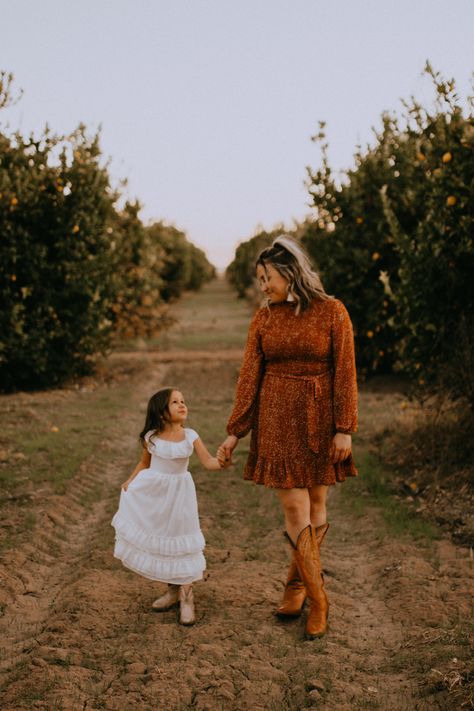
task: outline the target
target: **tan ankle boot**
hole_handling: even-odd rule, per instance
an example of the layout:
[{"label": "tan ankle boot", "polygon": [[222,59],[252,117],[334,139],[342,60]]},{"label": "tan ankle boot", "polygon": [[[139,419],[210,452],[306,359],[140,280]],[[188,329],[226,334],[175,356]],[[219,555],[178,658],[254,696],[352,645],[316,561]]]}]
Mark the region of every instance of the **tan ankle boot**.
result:
[{"label": "tan ankle boot", "polygon": [[296,545],[290,540],[294,547],[295,560],[305,587],[310,605],[306,625],[306,635],[308,639],[312,639],[323,636],[326,631],[329,605],[324,588],[324,582],[321,567],[318,544],[315,529],[309,525],[300,532]]},{"label": "tan ankle boot", "polygon": [[195,613],[192,587],[185,586],[181,586],[179,590],[180,614],[179,620],[180,624],[188,626],[195,624]]},{"label": "tan ankle boot", "polygon": [[[296,617],[301,614],[307,594],[296,563],[295,555],[293,553],[289,569],[281,606],[276,610],[276,614],[280,617]],[[320,547],[330,525],[326,523],[314,529],[317,543]]]},{"label": "tan ankle boot", "polygon": [[179,586],[177,585],[169,584],[166,593],[152,603],[152,609],[155,611],[165,611],[169,609],[178,603],[179,597]]}]

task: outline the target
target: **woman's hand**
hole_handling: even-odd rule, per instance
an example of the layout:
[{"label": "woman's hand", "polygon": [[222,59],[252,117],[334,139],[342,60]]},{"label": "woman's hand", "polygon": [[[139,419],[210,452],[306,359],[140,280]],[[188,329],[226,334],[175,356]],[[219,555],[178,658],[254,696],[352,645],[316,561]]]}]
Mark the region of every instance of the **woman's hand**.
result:
[{"label": "woman's hand", "polygon": [[123,491],[127,491],[128,486],[129,484],[132,480],[132,478],[128,478],[125,482],[122,483],[121,488]]},{"label": "woman's hand", "polygon": [[238,442],[238,438],[233,435],[228,435],[224,442],[219,446],[217,457],[222,466],[228,466],[232,461],[232,453],[236,446]]},{"label": "woman's hand", "polygon": [[218,448],[216,456],[218,461],[221,468],[227,468],[231,466],[232,462],[232,461],[231,457],[227,457],[226,454],[224,447],[222,445]]},{"label": "woman's hand", "polygon": [[342,462],[347,459],[350,455],[352,446],[352,439],[350,434],[346,434],[338,432],[334,437],[332,445],[331,456],[333,463],[338,463]]},{"label": "woman's hand", "polygon": [[223,468],[221,469],[227,469],[232,463],[232,454],[230,457],[226,456],[225,450],[221,443],[221,446],[218,448],[216,456],[220,466]]}]

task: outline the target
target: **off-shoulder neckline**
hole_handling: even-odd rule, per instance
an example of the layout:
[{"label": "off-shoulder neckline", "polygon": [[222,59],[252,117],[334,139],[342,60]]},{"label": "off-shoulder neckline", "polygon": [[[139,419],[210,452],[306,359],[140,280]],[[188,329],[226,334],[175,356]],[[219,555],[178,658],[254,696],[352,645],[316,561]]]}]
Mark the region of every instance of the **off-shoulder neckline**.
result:
[{"label": "off-shoulder neckline", "polygon": [[151,443],[156,442],[162,442],[179,445],[185,442],[189,442],[189,433],[195,431],[190,428],[183,428],[184,432],[184,437],[180,441],[165,439],[160,437],[156,435],[150,435],[148,439]]},{"label": "off-shoulder neckline", "polygon": [[187,439],[186,435],[183,439],[178,441],[174,440],[170,440],[159,437],[154,437],[154,440],[157,441],[167,442],[175,444],[179,444],[187,440]]}]

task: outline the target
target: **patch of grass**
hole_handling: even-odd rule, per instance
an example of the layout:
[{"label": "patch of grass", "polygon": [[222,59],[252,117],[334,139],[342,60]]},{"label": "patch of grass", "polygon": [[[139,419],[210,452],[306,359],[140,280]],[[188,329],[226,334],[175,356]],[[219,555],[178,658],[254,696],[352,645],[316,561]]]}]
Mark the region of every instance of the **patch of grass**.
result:
[{"label": "patch of grass", "polygon": [[[120,420],[121,414],[127,411],[136,398],[134,385],[135,381],[128,378],[108,386],[102,386],[87,390],[55,390],[39,393],[10,395],[0,398],[0,411],[3,427],[0,443],[11,455],[0,464],[0,502],[4,524],[0,532],[0,551],[17,546],[23,535],[32,531],[36,524],[35,506],[37,501],[51,493],[58,495],[64,494],[71,479],[77,474],[81,464],[94,454],[94,466],[105,466],[110,455],[107,447],[102,446],[110,434]],[[103,494],[103,481],[98,477],[96,481],[87,478],[78,502],[87,507],[100,500]],[[136,458],[131,451],[130,464]]]},{"label": "patch of grass", "polygon": [[182,300],[173,307],[173,315],[178,319],[178,323],[155,339],[151,339],[146,343],[152,347],[157,347],[163,350],[181,349],[186,350],[211,350],[244,347],[246,340],[249,320],[252,311],[245,299],[236,301],[235,296],[223,279],[218,279],[205,286],[199,294],[191,293],[185,295]]},{"label": "patch of grass", "polygon": [[345,506],[358,516],[366,515],[367,509],[374,506],[378,508],[389,532],[397,536],[407,535],[417,540],[423,539],[429,541],[439,538],[439,531],[435,526],[421,518],[416,512],[411,510],[401,501],[395,497],[388,474],[377,461],[374,456],[367,452],[360,452],[356,457],[358,463],[359,478],[347,480],[341,490],[341,500]]},{"label": "patch of grass", "polygon": [[[55,689],[56,685],[55,675],[48,671],[40,679],[36,674],[32,680],[28,676],[29,663],[28,660],[21,660],[9,676],[8,680],[9,686],[19,681],[19,686],[14,698],[11,702],[10,708],[24,708],[25,704],[29,705],[36,701],[44,701],[48,693]],[[55,705],[48,705],[48,709],[54,710],[60,708]]]},{"label": "patch of grass", "polygon": [[92,394],[85,398],[79,395],[64,402],[64,406],[50,415],[56,424],[45,431],[44,426],[29,433],[28,438],[22,433],[17,432],[13,442],[27,458],[30,463],[28,475],[31,481],[36,483],[47,481],[52,484],[54,493],[60,494],[64,493],[66,483],[75,473],[80,463],[94,451],[107,433],[107,422],[117,417],[118,412],[124,408],[132,393],[131,385],[127,385]]}]

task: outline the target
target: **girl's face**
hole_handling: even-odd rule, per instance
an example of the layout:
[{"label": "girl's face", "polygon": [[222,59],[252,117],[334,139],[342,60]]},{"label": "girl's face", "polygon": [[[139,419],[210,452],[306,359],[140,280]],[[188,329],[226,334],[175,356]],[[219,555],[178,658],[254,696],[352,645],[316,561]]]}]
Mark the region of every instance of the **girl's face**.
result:
[{"label": "girl's face", "polygon": [[267,297],[271,303],[277,303],[287,300],[289,283],[287,279],[280,274],[272,265],[268,264],[264,267],[263,265],[259,264],[256,269],[256,274],[262,291]]},{"label": "girl's face", "polygon": [[170,423],[179,423],[183,424],[185,421],[187,416],[188,410],[181,392],[176,390],[173,390],[170,397],[168,405],[169,416],[170,418]]}]

